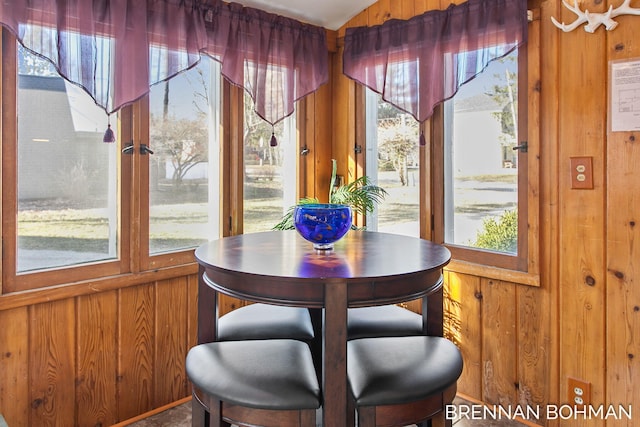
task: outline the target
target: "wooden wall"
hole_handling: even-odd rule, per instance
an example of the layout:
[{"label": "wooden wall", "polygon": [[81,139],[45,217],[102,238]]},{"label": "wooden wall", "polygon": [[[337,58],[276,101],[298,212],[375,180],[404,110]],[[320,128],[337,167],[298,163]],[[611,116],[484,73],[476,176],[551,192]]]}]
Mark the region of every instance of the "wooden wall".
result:
[{"label": "wooden wall", "polygon": [[[591,401],[593,405],[640,407],[640,290],[634,287],[634,279],[640,270],[640,177],[634,168],[640,163],[640,149],[637,132],[607,132],[608,61],[640,57],[640,16],[618,16],[619,27],[608,33],[602,26],[592,35],[580,28],[565,34],[551,23],[551,16],[570,23],[577,17],[564,8],[559,0],[529,3],[539,21],[539,34],[540,82],[534,82],[540,92],[539,117],[536,130],[539,135],[539,192],[534,195],[539,208],[539,288],[515,280],[497,280],[501,273],[490,270],[457,268],[447,271],[447,328],[464,353],[465,367],[458,390],[467,396],[491,404],[545,406],[568,403],[568,377],[583,380],[591,384]],[[358,129],[346,119],[336,120],[353,115],[354,84],[341,74],[341,66],[334,66],[334,73],[334,156],[349,159]],[[342,37],[347,26],[378,25],[391,18],[405,19],[433,9],[445,9],[450,2],[443,0],[380,0],[347,23],[337,34]],[[536,424],[570,426],[638,426],[640,418],[616,420],[602,417],[561,419],[546,419],[544,410]],[[588,156],[593,158],[594,188],[590,190],[571,189],[570,157]],[[579,6],[592,12],[603,12],[611,5],[616,8],[622,1],[581,0]]]},{"label": "wooden wall", "polygon": [[181,276],[112,289],[104,283],[75,286],[76,296],[65,296],[70,290],[37,297],[41,302],[22,304],[30,298],[3,297],[0,302],[0,411],[10,427],[47,426],[108,426],[178,400],[191,394],[184,367],[186,353],[196,340],[197,273]]}]

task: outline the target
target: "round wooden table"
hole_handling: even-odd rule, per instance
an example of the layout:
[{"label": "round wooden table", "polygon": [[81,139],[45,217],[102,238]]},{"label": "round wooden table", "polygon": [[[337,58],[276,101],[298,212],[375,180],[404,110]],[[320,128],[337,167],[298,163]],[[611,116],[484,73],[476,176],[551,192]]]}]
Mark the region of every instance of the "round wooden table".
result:
[{"label": "round wooden table", "polygon": [[316,321],[323,315],[322,332],[323,422],[325,426],[345,426],[348,418],[347,409],[348,388],[346,370],[347,308],[388,304],[423,298],[423,322],[425,333],[442,336],[442,268],[450,261],[450,252],[445,247],[426,240],[394,234],[364,231],[351,231],[329,251],[317,251],[294,231],[273,231],[227,237],[204,244],[196,250],[195,255],[200,267],[198,307],[198,343],[215,341],[218,312],[218,292],[250,301],[310,308]]}]

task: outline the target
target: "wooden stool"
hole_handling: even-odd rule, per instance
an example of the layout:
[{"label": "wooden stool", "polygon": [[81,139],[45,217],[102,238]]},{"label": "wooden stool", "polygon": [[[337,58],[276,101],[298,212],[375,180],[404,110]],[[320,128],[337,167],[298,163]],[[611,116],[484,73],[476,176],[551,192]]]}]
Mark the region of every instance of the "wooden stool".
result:
[{"label": "wooden stool", "polygon": [[295,340],[250,340],[246,341],[225,341],[197,345],[189,351],[186,361],[186,373],[193,385],[193,426],[228,427],[232,424],[271,427],[315,427],[316,410],[321,405],[321,393],[308,344]]},{"label": "wooden stool", "polygon": [[218,321],[217,341],[265,339],[295,339],[310,342],[314,337],[314,330],[308,308],[289,307],[258,303],[254,303],[236,309],[220,317]]},{"label": "wooden stool", "polygon": [[[355,406],[359,427],[419,425],[424,427],[435,416],[443,420],[445,407],[453,401],[456,393],[456,382],[462,372],[463,364],[460,352],[456,346],[445,338],[430,336],[408,336],[355,339],[347,343],[347,368],[352,397],[351,405]],[[447,425],[451,425],[451,420],[445,420]]]}]

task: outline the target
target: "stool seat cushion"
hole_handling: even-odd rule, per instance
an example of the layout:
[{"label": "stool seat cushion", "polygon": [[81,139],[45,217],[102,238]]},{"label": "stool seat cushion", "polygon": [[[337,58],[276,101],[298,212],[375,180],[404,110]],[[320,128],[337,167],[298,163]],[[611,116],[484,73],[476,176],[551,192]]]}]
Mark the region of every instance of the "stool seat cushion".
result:
[{"label": "stool seat cushion", "polygon": [[265,339],[294,339],[308,341],[314,338],[313,327],[308,309],[299,307],[287,307],[258,303],[254,303],[234,310],[218,319],[218,340],[242,340]]},{"label": "stool seat cushion", "polygon": [[321,403],[321,393],[308,343],[295,340],[250,340],[215,342],[197,345],[188,352],[186,360],[186,373],[191,382],[202,391],[217,398],[222,401],[252,408],[276,410],[317,409]]},{"label": "stool seat cushion", "polygon": [[348,311],[348,335],[350,339],[385,336],[394,336],[417,335],[423,334],[422,316],[407,309],[394,305],[386,305],[373,307],[351,308]]},{"label": "stool seat cushion", "polygon": [[462,373],[463,363],[460,351],[453,343],[444,338],[432,336],[408,336],[406,337],[392,337],[366,338],[349,341],[347,345],[347,367],[349,381],[357,406],[368,406],[391,405],[419,401],[444,390],[455,383]]}]

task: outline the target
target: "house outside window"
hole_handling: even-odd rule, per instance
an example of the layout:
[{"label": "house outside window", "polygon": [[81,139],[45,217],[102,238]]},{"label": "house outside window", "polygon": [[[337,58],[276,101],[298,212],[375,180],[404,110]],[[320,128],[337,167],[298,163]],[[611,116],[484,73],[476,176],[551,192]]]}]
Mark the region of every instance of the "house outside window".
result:
[{"label": "house outside window", "polygon": [[493,62],[475,78],[461,87],[454,97],[444,102],[434,120],[434,126],[439,129],[433,141],[435,200],[433,207],[435,239],[447,245],[452,251],[454,259],[516,270],[527,270],[528,216],[527,192],[528,166],[526,134],[527,103],[518,98],[519,93],[526,93],[526,81],[525,50],[521,50]]},{"label": "house outside window", "polygon": [[[32,54],[18,45],[17,66],[18,95],[17,104],[18,117],[17,142],[17,221],[16,272],[20,273],[114,259],[118,258],[118,208],[116,179],[118,172],[117,145],[102,142],[108,119],[106,113],[96,105],[90,97],[80,89],[62,79],[48,62]],[[113,129],[117,132],[117,123],[113,123]]]},{"label": "house outside window", "polygon": [[472,81],[462,86],[454,98],[445,102],[444,107],[445,132],[444,136],[445,164],[445,244],[487,249],[517,256],[518,176],[518,151],[513,149],[518,145],[517,125],[517,56],[513,53],[504,60],[495,61],[482,73]]}]

